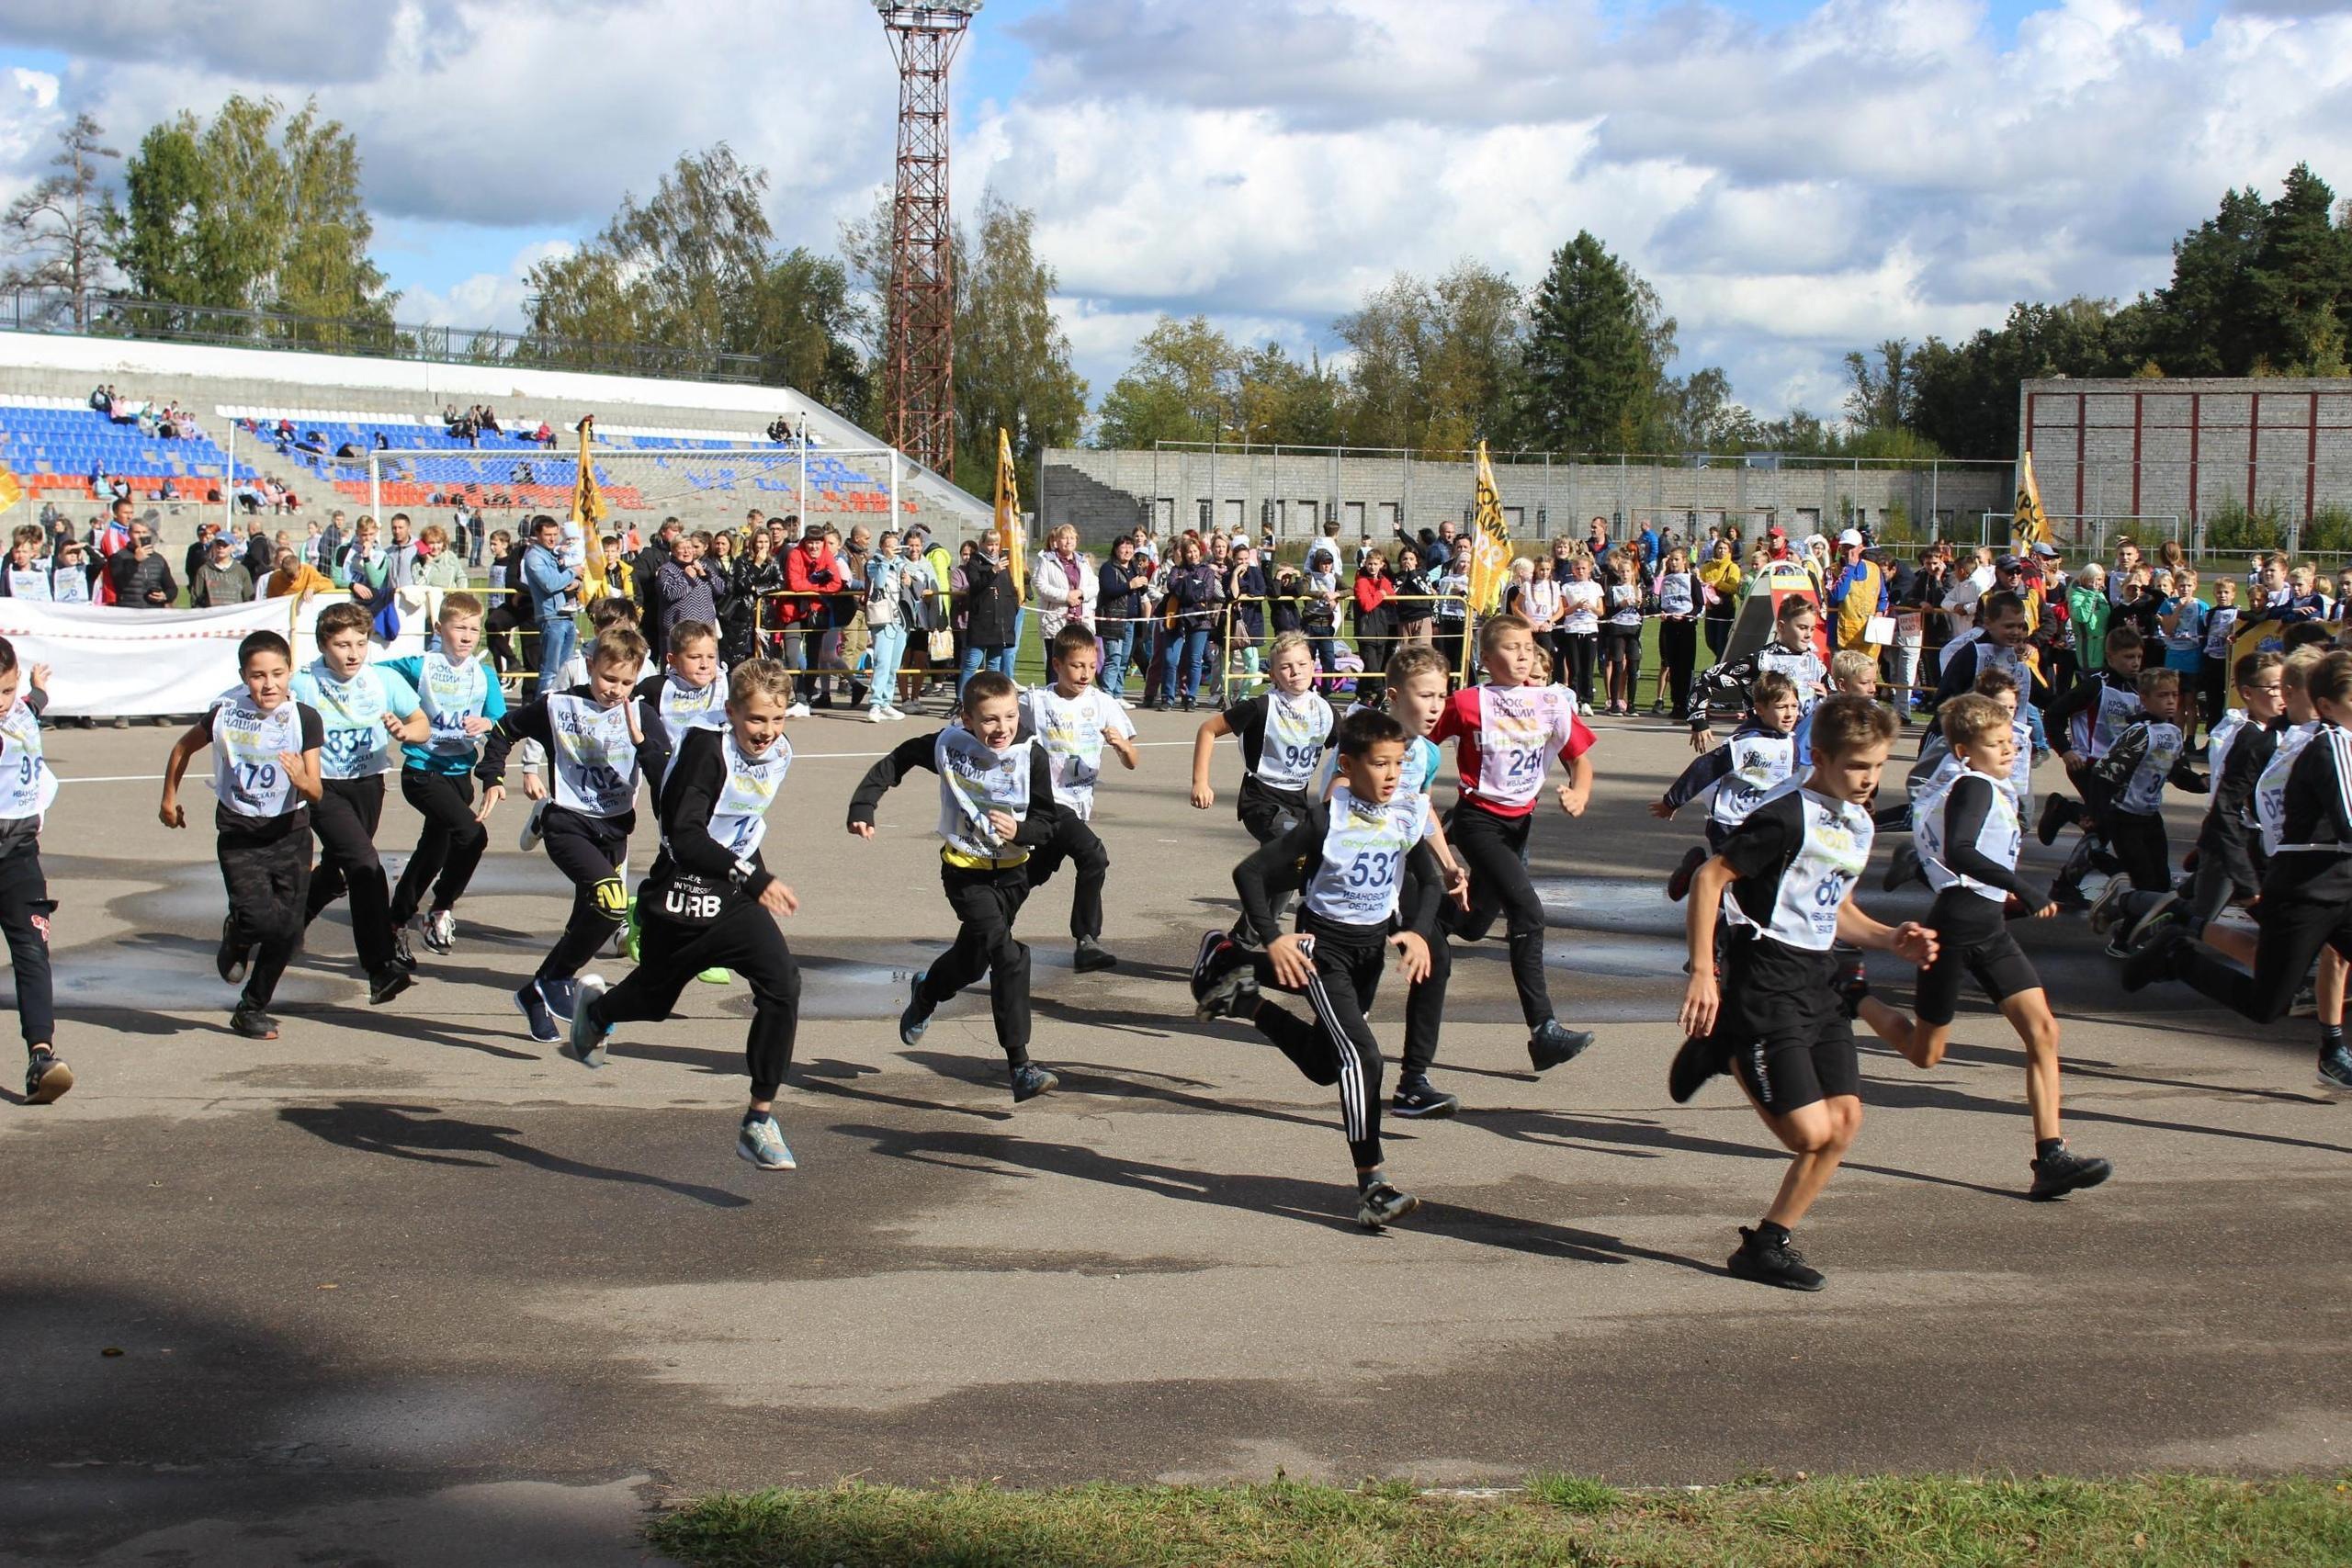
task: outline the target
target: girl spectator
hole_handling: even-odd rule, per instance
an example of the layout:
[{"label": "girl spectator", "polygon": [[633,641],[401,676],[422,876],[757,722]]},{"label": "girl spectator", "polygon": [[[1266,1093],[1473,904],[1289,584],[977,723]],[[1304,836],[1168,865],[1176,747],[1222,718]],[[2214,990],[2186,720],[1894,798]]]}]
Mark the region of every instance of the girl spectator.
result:
[{"label": "girl spectator", "polygon": [[2096,671],[2106,668],[2106,637],[2113,615],[2113,605],[2107,590],[2107,570],[2100,562],[2088,562],[2075,576],[2067,593],[2070,626],[2074,631],[2075,659],[2081,671]]},{"label": "girl spectator", "polygon": [[1602,712],[1611,716],[1631,716],[1637,687],[1644,619],[1644,585],[1637,558],[1630,548],[1621,547],[1606,557],[1601,581],[1606,599],[1607,615],[1600,634],[1600,660],[1606,705]]},{"label": "girl spectator", "polygon": [[1167,596],[1170,613],[1170,671],[1166,684],[1173,687],[1182,710],[1192,711],[1203,682],[1213,626],[1224,594],[1217,570],[1207,562],[1200,538],[1188,533],[1179,548],[1177,561],[1167,579]]},{"label": "girl spectator", "polygon": [[449,536],[439,524],[427,525],[419,536],[416,563],[411,581],[414,586],[460,590],[466,587],[466,577],[462,562],[449,547]]},{"label": "girl spectator", "polygon": [[2207,618],[2206,635],[2199,663],[2199,694],[2209,739],[2227,707],[2233,648],[2240,612],[2236,580],[2224,573],[2217,575],[2213,585],[2214,600]]},{"label": "girl spectator", "polygon": [[1267,604],[1272,589],[1264,569],[1258,562],[1254,547],[1243,541],[1234,547],[1225,585],[1231,607],[1227,622],[1227,646],[1219,666],[1221,672],[1231,672],[1238,662],[1255,671],[1256,650],[1265,641]]},{"label": "girl spectator", "polygon": [[912,573],[929,570],[919,562],[910,563],[899,556],[899,536],[891,530],[882,533],[865,563],[864,617],[870,635],[872,662],[867,694],[867,718],[876,723],[904,720],[908,716],[895,705],[909,627],[920,614],[920,596],[913,591]]},{"label": "girl spectator", "polygon": [[1391,603],[1396,588],[1384,552],[1376,547],[1367,551],[1357,571],[1353,591],[1356,611],[1356,645],[1364,667],[1354,692],[1360,704],[1379,707],[1385,699],[1385,669],[1395,641],[1396,614]]},{"label": "girl spectator", "polygon": [[1332,553],[1310,551],[1300,598],[1300,628],[1309,640],[1311,653],[1320,671],[1328,677],[1339,669],[1339,649],[1338,633],[1342,596],[1335,569],[1336,558]]},{"label": "girl spectator", "polygon": [[1122,536],[1113,542],[1111,558],[1099,569],[1095,605],[1095,624],[1102,652],[1102,665],[1098,683],[1102,690],[1126,709],[1136,705],[1125,697],[1125,680],[1145,615],[1145,597],[1151,577],[1148,563],[1139,559],[1134,536]]},{"label": "girl spectator", "polygon": [[1736,615],[1745,574],[1737,559],[1736,542],[1728,536],[1720,536],[1711,545],[1708,558],[1700,567],[1697,574],[1702,591],[1703,609],[1702,624],[1712,663],[1721,661]]},{"label": "girl spectator", "polygon": [[1559,586],[1562,610],[1555,637],[1556,682],[1575,691],[1580,705],[1589,712],[1593,705],[1601,617],[1605,605],[1603,591],[1594,577],[1593,562],[1589,555],[1578,549],[1566,558],[1568,579]]},{"label": "girl spectator", "polygon": [[955,564],[951,570],[950,587],[952,649],[959,693],[963,667],[968,641],[969,595],[970,580],[967,570],[978,552],[976,541],[966,539],[959,542]]},{"label": "girl spectator", "polygon": [[1440,597],[1433,616],[1436,646],[1446,661],[1450,681],[1459,681],[1464,674],[1463,663],[1470,551],[1458,543],[1433,585]]},{"label": "girl spectator", "polygon": [[2172,571],[2173,591],[2159,603],[2158,622],[2163,637],[2164,667],[2178,673],[2183,695],[2179,721],[2184,747],[2194,746],[2199,719],[2199,706],[2186,699],[2201,685],[2204,646],[2211,607],[2198,595],[2199,579],[2194,568],[2184,564]]},{"label": "girl spectator", "polygon": [[1398,547],[1395,572],[1398,645],[1428,643],[1433,640],[1434,607],[1434,587],[1431,574],[1423,567],[1419,550],[1410,543]]},{"label": "girl spectator", "polygon": [[965,565],[966,643],[959,669],[958,690],[984,667],[1012,679],[1021,603],[1014,588],[1001,535],[992,528],[984,534]]},{"label": "girl spectator", "polygon": [[749,552],[735,564],[726,593],[719,601],[722,656],[730,665],[761,656],[774,657],[778,635],[774,597],[786,590],[783,564],[775,558],[771,534],[760,529],[751,535]]},{"label": "girl spectator", "polygon": [[1679,717],[1685,712],[1695,661],[1702,593],[1699,580],[1690,570],[1688,552],[1679,544],[1668,549],[1651,590],[1659,617],[1660,675],[1651,711],[1653,715],[1665,715],[1668,693],[1671,693],[1672,713]]}]

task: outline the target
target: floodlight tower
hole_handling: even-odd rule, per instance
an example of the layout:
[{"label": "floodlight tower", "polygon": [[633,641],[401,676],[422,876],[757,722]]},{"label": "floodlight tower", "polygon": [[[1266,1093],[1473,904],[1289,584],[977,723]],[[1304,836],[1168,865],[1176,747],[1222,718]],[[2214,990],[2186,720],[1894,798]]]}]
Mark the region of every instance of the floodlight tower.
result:
[{"label": "floodlight tower", "polygon": [[948,70],[967,28],[984,0],[918,0],[910,5],[875,0],[901,70],[885,367],[888,438],[894,446],[939,473],[952,476],[955,442],[953,369],[954,282],[949,200]]}]

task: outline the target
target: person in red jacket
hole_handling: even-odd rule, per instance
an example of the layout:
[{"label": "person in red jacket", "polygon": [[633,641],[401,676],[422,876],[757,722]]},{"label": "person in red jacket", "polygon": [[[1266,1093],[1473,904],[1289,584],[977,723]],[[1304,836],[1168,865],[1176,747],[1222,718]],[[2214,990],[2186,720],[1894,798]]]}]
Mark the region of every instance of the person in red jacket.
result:
[{"label": "person in red jacket", "polygon": [[1356,609],[1357,645],[1364,667],[1354,692],[1359,703],[1379,707],[1385,701],[1384,673],[1395,639],[1395,613],[1389,603],[1397,590],[1382,550],[1369,550],[1359,567],[1353,588]]},{"label": "person in red jacket", "polygon": [[786,662],[795,670],[808,672],[806,684],[792,705],[791,716],[806,716],[811,708],[829,708],[833,705],[830,677],[820,673],[824,634],[831,622],[831,599],[809,596],[839,593],[844,584],[837,560],[820,525],[808,525],[797,546],[786,554],[785,564],[787,596],[781,600],[778,618],[786,627],[784,642]]}]

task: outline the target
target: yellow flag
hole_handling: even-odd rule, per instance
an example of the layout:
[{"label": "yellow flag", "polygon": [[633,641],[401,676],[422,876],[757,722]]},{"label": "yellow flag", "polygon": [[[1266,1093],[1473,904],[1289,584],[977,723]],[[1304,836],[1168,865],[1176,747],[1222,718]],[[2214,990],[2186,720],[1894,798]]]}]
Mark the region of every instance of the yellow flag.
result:
[{"label": "yellow flag", "polygon": [[2013,547],[2023,551],[2038,544],[2052,542],[2051,527],[2042,505],[2030,452],[2021,453],[2018,468],[2018,482],[2013,504]]},{"label": "yellow flag", "polygon": [[16,474],[6,466],[0,464],[0,512],[5,512],[23,499],[23,490]]},{"label": "yellow flag", "polygon": [[[571,502],[571,521],[580,525],[583,533],[591,535],[607,514],[607,509],[595,476],[593,456],[594,415],[583,417],[579,426],[578,472]],[[599,552],[592,547],[587,554],[594,559]]]},{"label": "yellow flag", "polygon": [[1014,461],[1007,432],[1000,426],[995,505],[995,524],[1006,553],[1016,592],[1024,602],[1026,597],[1025,532],[1022,517]]},{"label": "yellow flag", "polygon": [[1474,516],[1470,538],[1471,557],[1467,576],[1467,606],[1474,615],[1486,615],[1498,612],[1508,576],[1512,548],[1484,439],[1477,446],[1474,498]]}]

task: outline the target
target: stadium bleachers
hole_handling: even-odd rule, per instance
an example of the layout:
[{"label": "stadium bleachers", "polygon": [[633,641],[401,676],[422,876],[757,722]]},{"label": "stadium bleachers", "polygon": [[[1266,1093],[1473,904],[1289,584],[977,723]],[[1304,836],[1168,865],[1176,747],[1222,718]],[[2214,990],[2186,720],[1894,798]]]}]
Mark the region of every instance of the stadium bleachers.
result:
[{"label": "stadium bleachers", "polygon": [[[11,397],[0,400],[0,462],[17,475],[26,493],[90,500],[97,496],[89,480],[94,470],[124,479],[138,498],[158,499],[168,477],[182,499],[200,499],[230,478],[230,460],[209,424],[201,434],[166,439],[142,434],[135,423],[121,423],[84,403],[62,398]],[[255,479],[257,470],[240,458],[234,478]]]}]

